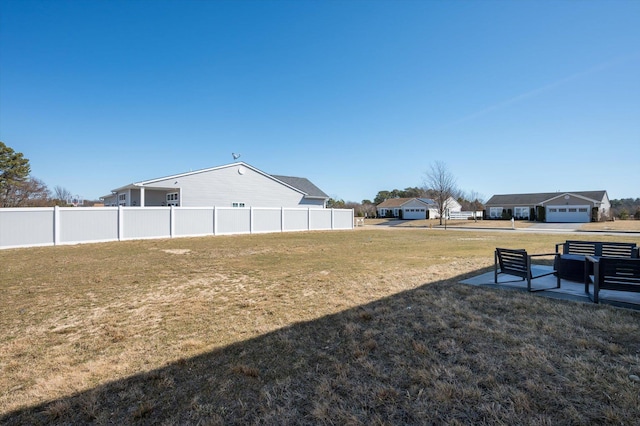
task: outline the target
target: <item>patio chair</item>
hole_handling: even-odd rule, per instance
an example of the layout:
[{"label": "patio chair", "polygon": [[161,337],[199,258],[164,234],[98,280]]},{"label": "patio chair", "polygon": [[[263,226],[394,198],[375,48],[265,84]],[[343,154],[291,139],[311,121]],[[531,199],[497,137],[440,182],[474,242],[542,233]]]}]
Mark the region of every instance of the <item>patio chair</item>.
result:
[{"label": "patio chair", "polygon": [[[584,241],[568,240],[564,243],[556,244],[556,252],[560,255],[556,257],[554,268],[558,271],[558,276],[562,279],[573,281],[582,282],[587,286],[590,282],[589,276],[593,274],[593,263],[586,260],[588,256],[597,258],[602,257],[612,257],[635,258],[639,258],[638,248],[635,243]],[[562,247],[562,252],[560,252],[559,247]]]},{"label": "patio chair", "polygon": [[532,267],[537,265],[532,265],[532,258],[542,256],[556,256],[556,253],[551,253],[529,254],[523,249],[516,249],[496,248],[494,258],[494,282],[498,285],[498,275],[501,274],[513,275],[527,281],[527,290],[531,292],[547,290],[560,287],[560,279],[556,278],[556,286],[547,288],[533,289],[531,283],[533,279],[554,274],[557,272],[554,267],[549,273],[548,268],[541,272],[535,273],[532,271]]},{"label": "patio chair", "polygon": [[602,290],[609,290],[640,293],[640,259],[634,258],[626,258],[604,257],[597,258],[589,256],[586,260],[593,264],[594,273],[593,280],[593,296],[589,292],[589,286],[585,283],[585,289],[591,300],[595,303],[599,303],[599,292]]}]

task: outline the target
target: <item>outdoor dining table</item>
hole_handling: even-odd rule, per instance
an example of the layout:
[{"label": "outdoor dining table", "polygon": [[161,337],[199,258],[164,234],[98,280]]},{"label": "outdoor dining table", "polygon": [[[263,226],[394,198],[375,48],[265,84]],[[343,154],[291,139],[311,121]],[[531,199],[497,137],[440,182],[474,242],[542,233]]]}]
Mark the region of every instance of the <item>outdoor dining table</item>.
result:
[{"label": "outdoor dining table", "polygon": [[[593,263],[588,261],[585,255],[570,255],[557,256],[555,268],[558,274],[558,277],[565,280],[584,283],[586,284],[590,281],[589,276],[593,274]],[[596,255],[591,257],[596,258]]]}]

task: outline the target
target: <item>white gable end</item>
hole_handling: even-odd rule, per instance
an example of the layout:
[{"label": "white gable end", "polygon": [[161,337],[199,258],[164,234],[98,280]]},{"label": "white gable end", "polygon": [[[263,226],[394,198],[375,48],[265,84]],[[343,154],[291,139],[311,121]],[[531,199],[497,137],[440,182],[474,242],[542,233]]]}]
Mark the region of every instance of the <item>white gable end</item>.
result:
[{"label": "white gable end", "polygon": [[185,207],[194,206],[209,206],[232,207],[233,203],[241,203],[246,207],[294,207],[303,204],[304,193],[242,164],[237,164],[232,166],[206,170],[201,172],[179,175],[142,184],[145,188],[174,188],[180,192],[180,204]]},{"label": "white gable end", "polygon": [[113,190],[109,196],[101,197],[106,205],[141,206],[226,207],[305,207],[324,208],[328,196],[306,178],[269,175],[250,165],[242,162],[199,170],[133,183]]},{"label": "white gable end", "polygon": [[425,203],[414,198],[401,206],[404,208],[420,208],[425,209],[428,207]]},{"label": "white gable end", "polygon": [[176,188],[181,194],[181,205],[186,207],[207,205],[211,206],[232,207],[235,202],[247,207],[288,207],[300,205],[304,196],[301,192],[250,168],[242,165],[233,166],[215,169],[152,182],[143,186],[150,188]]}]

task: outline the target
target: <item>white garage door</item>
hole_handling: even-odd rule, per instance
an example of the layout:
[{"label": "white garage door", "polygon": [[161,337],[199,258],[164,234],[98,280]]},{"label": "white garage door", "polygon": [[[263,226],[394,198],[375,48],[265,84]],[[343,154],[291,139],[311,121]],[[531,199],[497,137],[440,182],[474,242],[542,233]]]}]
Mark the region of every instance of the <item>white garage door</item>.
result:
[{"label": "white garage door", "polygon": [[409,208],[403,210],[403,219],[425,219],[426,217],[426,209],[421,209],[417,208],[413,209]]},{"label": "white garage door", "polygon": [[580,206],[571,205],[573,206],[562,205],[560,206],[547,206],[546,215],[546,221],[549,222],[578,223],[590,222],[590,209],[588,205]]}]

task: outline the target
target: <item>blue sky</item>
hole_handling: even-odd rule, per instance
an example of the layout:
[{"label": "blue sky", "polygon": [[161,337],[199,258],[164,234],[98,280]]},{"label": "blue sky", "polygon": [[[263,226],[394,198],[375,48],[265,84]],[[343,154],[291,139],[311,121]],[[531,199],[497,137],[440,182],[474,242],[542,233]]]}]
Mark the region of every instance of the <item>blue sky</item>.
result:
[{"label": "blue sky", "polygon": [[485,200],[494,194],[607,189],[611,199],[640,196],[640,1],[395,1],[373,0],[286,1],[138,0],[124,1],[0,0],[0,140],[29,159],[33,175],[51,187],[60,186],[87,199],[95,199],[124,184],[233,162],[231,152],[242,153],[240,159],[267,173],[307,177],[332,197],[349,201],[373,200],[378,191],[423,186],[426,172],[435,161],[444,162],[462,190],[480,194]]}]

